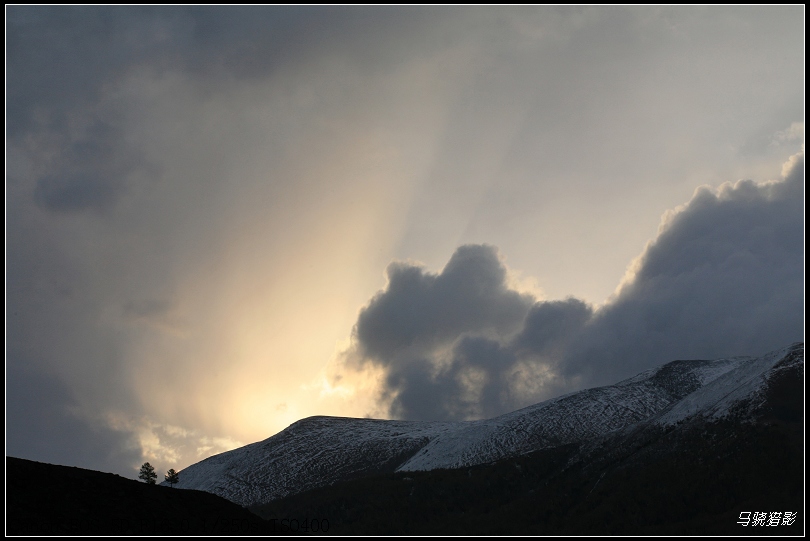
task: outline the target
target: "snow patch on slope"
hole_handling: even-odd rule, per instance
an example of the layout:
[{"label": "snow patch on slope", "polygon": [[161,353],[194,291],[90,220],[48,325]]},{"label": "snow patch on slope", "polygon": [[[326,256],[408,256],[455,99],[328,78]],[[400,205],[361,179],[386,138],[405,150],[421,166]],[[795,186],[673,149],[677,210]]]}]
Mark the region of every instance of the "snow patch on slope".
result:
[{"label": "snow patch on slope", "polygon": [[206,459],[183,470],[180,476],[179,488],[203,490],[217,494],[245,506],[267,501],[333,482],[375,472],[391,471],[434,437],[454,428],[454,423],[413,422],[327,417],[311,417],[297,422],[278,434],[266,440]]},{"label": "snow patch on slope", "polygon": [[744,400],[751,402],[750,406],[755,408],[761,404],[764,399],[764,391],[772,369],[787,356],[799,350],[803,351],[803,343],[794,345],[772,352],[760,358],[736,358],[741,360],[736,367],[723,373],[675,404],[672,408],[657,419],[658,424],[664,426],[673,425],[692,416],[699,415],[706,419],[718,419],[728,416],[734,406]]}]

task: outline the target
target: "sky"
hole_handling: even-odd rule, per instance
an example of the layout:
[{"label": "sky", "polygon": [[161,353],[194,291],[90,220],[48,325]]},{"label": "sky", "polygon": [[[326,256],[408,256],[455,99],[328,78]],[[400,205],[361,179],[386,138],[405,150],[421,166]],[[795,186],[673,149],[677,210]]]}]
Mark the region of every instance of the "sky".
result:
[{"label": "sky", "polygon": [[135,478],[141,462],[178,470],[213,454],[261,440],[310,415],[446,420],[487,418],[582,388],[612,383],[674,359],[757,355],[804,339],[804,6],[750,7],[48,7],[6,6],[6,455],[105,471]]}]

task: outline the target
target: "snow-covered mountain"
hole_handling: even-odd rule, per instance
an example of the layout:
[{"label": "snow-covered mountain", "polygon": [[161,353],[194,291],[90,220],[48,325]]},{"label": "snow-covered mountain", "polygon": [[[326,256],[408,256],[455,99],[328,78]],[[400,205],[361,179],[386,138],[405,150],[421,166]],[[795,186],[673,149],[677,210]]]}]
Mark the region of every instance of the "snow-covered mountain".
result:
[{"label": "snow-covered mountain", "polygon": [[575,442],[603,438],[614,432],[631,430],[636,426],[669,426],[692,417],[721,418],[744,402],[750,410],[774,372],[803,361],[803,344],[795,344],[759,358],[743,357],[714,360],[674,361],[613,385],[576,392],[488,420],[450,423],[395,421],[314,416],[300,421],[266,440],[208,458],[183,470],[177,487],[212,492],[245,506],[263,503],[295,493],[349,479],[378,473],[469,467]]},{"label": "snow-covered mountain", "polygon": [[804,353],[803,344],[796,344],[792,346],[772,352],[760,358],[742,360],[733,370],[725,372],[676,403],[655,420],[656,424],[667,426],[695,417],[708,420],[727,417],[735,407],[745,409],[748,414],[764,402],[764,392],[770,380],[785,371],[793,369],[804,362]]}]

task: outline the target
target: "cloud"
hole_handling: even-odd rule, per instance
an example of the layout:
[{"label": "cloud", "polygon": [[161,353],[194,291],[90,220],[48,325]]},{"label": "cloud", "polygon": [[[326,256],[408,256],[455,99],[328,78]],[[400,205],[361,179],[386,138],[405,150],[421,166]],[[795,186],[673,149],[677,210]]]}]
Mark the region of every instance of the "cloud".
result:
[{"label": "cloud", "polygon": [[334,62],[373,72],[391,70],[392,57],[410,58],[413,47],[395,47],[414,32],[438,33],[438,21],[450,15],[448,10],[435,10],[430,17],[420,10],[391,8],[235,7],[156,8],[75,6],[67,7],[10,6],[7,28],[8,71],[7,98],[8,134],[23,150],[38,158],[34,199],[39,207],[52,212],[109,211],[126,192],[129,177],[154,174],[155,164],[148,162],[138,146],[149,146],[132,134],[124,134],[131,121],[121,109],[137,107],[122,92],[135,78],[148,76],[161,80],[169,74],[185,77],[205,87],[210,96],[233,84],[259,84],[281,73],[288,79],[319,62],[325,50]]},{"label": "cloud", "polygon": [[[159,455],[159,446],[192,460],[211,443],[178,443],[155,427],[182,427],[196,438],[260,439],[309,414],[361,415],[370,410],[367,389],[383,381],[378,411],[423,418],[484,417],[575,386],[591,372],[577,367],[576,349],[617,331],[599,325],[590,303],[604,301],[660,217],[660,210],[687,199],[693,187],[746,173],[761,179],[800,144],[804,73],[802,8],[629,9],[342,7],[181,7],[9,6],[7,13],[7,386],[16,387],[20,373],[39,374],[58,385],[22,383],[30,400],[7,408],[16,450],[58,448],[64,439],[65,456],[98,456],[78,449],[63,432],[39,429],[52,420],[114,452],[129,473],[128,441]],[[364,371],[337,384],[310,385],[357,324],[349,367]],[[518,286],[493,248],[493,244],[555,300],[541,304]],[[388,290],[372,303],[382,267],[415,256],[427,267],[404,263],[390,267]],[[736,150],[749,140],[770,150],[743,156]],[[466,245],[438,275],[425,269],[440,269],[458,245]],[[25,422],[28,407],[41,413],[41,424]],[[129,421],[110,424],[110,413],[125,413]]]},{"label": "cloud", "polygon": [[143,166],[136,165],[138,159],[134,153],[129,153],[117,128],[93,118],[93,124],[79,133],[64,133],[59,144],[44,145],[56,156],[37,180],[33,196],[35,203],[41,208],[51,211],[79,211],[87,209],[107,212],[124,192],[126,176]]},{"label": "cloud", "polygon": [[[182,464],[193,463],[213,454],[221,453],[244,445],[244,443],[225,437],[213,437],[202,435],[197,431],[173,425],[156,423],[145,417],[135,417],[123,412],[109,412],[104,423],[121,433],[130,435],[131,439],[136,441],[141,455],[137,464],[142,460],[147,460],[158,469],[167,469]],[[136,471],[137,466],[133,466],[132,473]]]},{"label": "cloud", "polygon": [[699,188],[689,203],[665,216],[657,238],[651,242],[630,270],[616,297],[594,315],[567,353],[563,367],[566,374],[578,374],[591,384],[603,383],[676,358],[712,358],[729,355],[759,354],[803,338],[803,229],[804,157],[800,154],[793,157],[782,181],[758,184],[748,180],[724,184],[719,189]]},{"label": "cloud", "polygon": [[519,351],[549,359],[557,358],[566,351],[572,339],[577,336],[584,326],[593,315],[593,309],[583,301],[572,298],[561,301],[538,302],[531,309],[525,321],[524,329],[514,342]]},{"label": "cloud", "polygon": [[493,246],[468,244],[459,248],[441,273],[432,275],[414,264],[394,263],[388,267],[388,286],[371,300],[358,317],[346,367],[357,369],[368,363],[386,371],[379,399],[395,418],[445,420],[490,417],[570,390],[613,382],[677,358],[705,358],[762,353],[803,338],[803,210],[804,162],[801,154],[791,158],[782,181],[758,183],[746,180],[722,185],[719,189],[699,188],[688,203],[664,216],[658,235],[632,265],[613,299],[597,310],[575,297],[560,301],[540,301],[507,287],[507,270]]},{"label": "cloud", "polygon": [[400,262],[389,264],[387,288],[376,295],[360,313],[353,333],[354,345],[345,355],[346,367],[357,370],[370,364],[386,370],[380,397],[390,416],[397,418],[431,420],[462,420],[494,416],[525,404],[543,386],[557,385],[547,371],[592,316],[592,308],[580,300],[541,302],[531,295],[510,289],[508,272],[495,247],[487,245],[466,245],[458,248],[441,273],[433,274],[415,264]]},{"label": "cloud", "polygon": [[409,356],[443,347],[455,341],[462,333],[471,332],[504,336],[517,330],[531,304],[531,298],[509,289],[506,282],[506,271],[494,247],[483,245],[471,245],[459,247],[441,273],[433,275],[410,263],[393,263],[387,268],[388,285],[385,291],[377,295],[359,315],[355,331],[358,342],[362,348],[362,358],[385,364],[397,363],[402,355]]},{"label": "cloud", "polygon": [[441,272],[433,274],[412,263],[394,262],[387,268],[388,284],[360,313],[354,331],[356,350],[348,357],[357,367],[369,362],[387,369],[385,395],[392,400],[390,408],[394,416],[409,418],[465,418],[490,412],[504,388],[504,379],[517,360],[509,351],[500,351],[500,344],[518,333],[534,301],[533,297],[508,288],[507,270],[494,247],[486,245],[468,245],[459,247]]},{"label": "cloud", "polygon": [[55,378],[18,369],[8,366],[7,378],[14,383],[6,387],[6,454],[44,462],[81,467],[100,471],[117,472],[128,472],[122,465],[129,466],[129,472],[134,479],[135,468],[142,456],[142,449],[138,441],[130,431],[113,429],[95,420],[87,420],[79,414],[79,404],[68,388]]},{"label": "cloud", "polygon": [[87,208],[103,209],[109,207],[114,201],[119,190],[114,184],[101,177],[88,174],[58,177],[54,176],[43,177],[38,180],[34,198],[38,204],[50,210],[59,211],[79,210]]},{"label": "cloud", "polygon": [[804,142],[805,134],[805,129],[804,122],[792,122],[790,126],[787,129],[776,132],[772,139],[771,145],[777,146],[786,142],[799,141]]}]

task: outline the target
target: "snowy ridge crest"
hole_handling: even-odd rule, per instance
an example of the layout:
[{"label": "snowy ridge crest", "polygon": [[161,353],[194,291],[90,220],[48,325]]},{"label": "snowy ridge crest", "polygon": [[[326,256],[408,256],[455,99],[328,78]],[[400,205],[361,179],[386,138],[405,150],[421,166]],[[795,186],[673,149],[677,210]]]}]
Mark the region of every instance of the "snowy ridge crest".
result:
[{"label": "snowy ridge crest", "polygon": [[662,426],[670,426],[697,415],[711,421],[727,417],[736,406],[744,401],[748,403],[748,409],[755,409],[762,404],[767,383],[776,371],[782,370],[801,362],[803,366],[804,349],[803,344],[799,343],[770,353],[760,358],[740,358],[741,362],[734,369],[720,375],[675,404],[666,412],[657,419],[656,423]]}]

